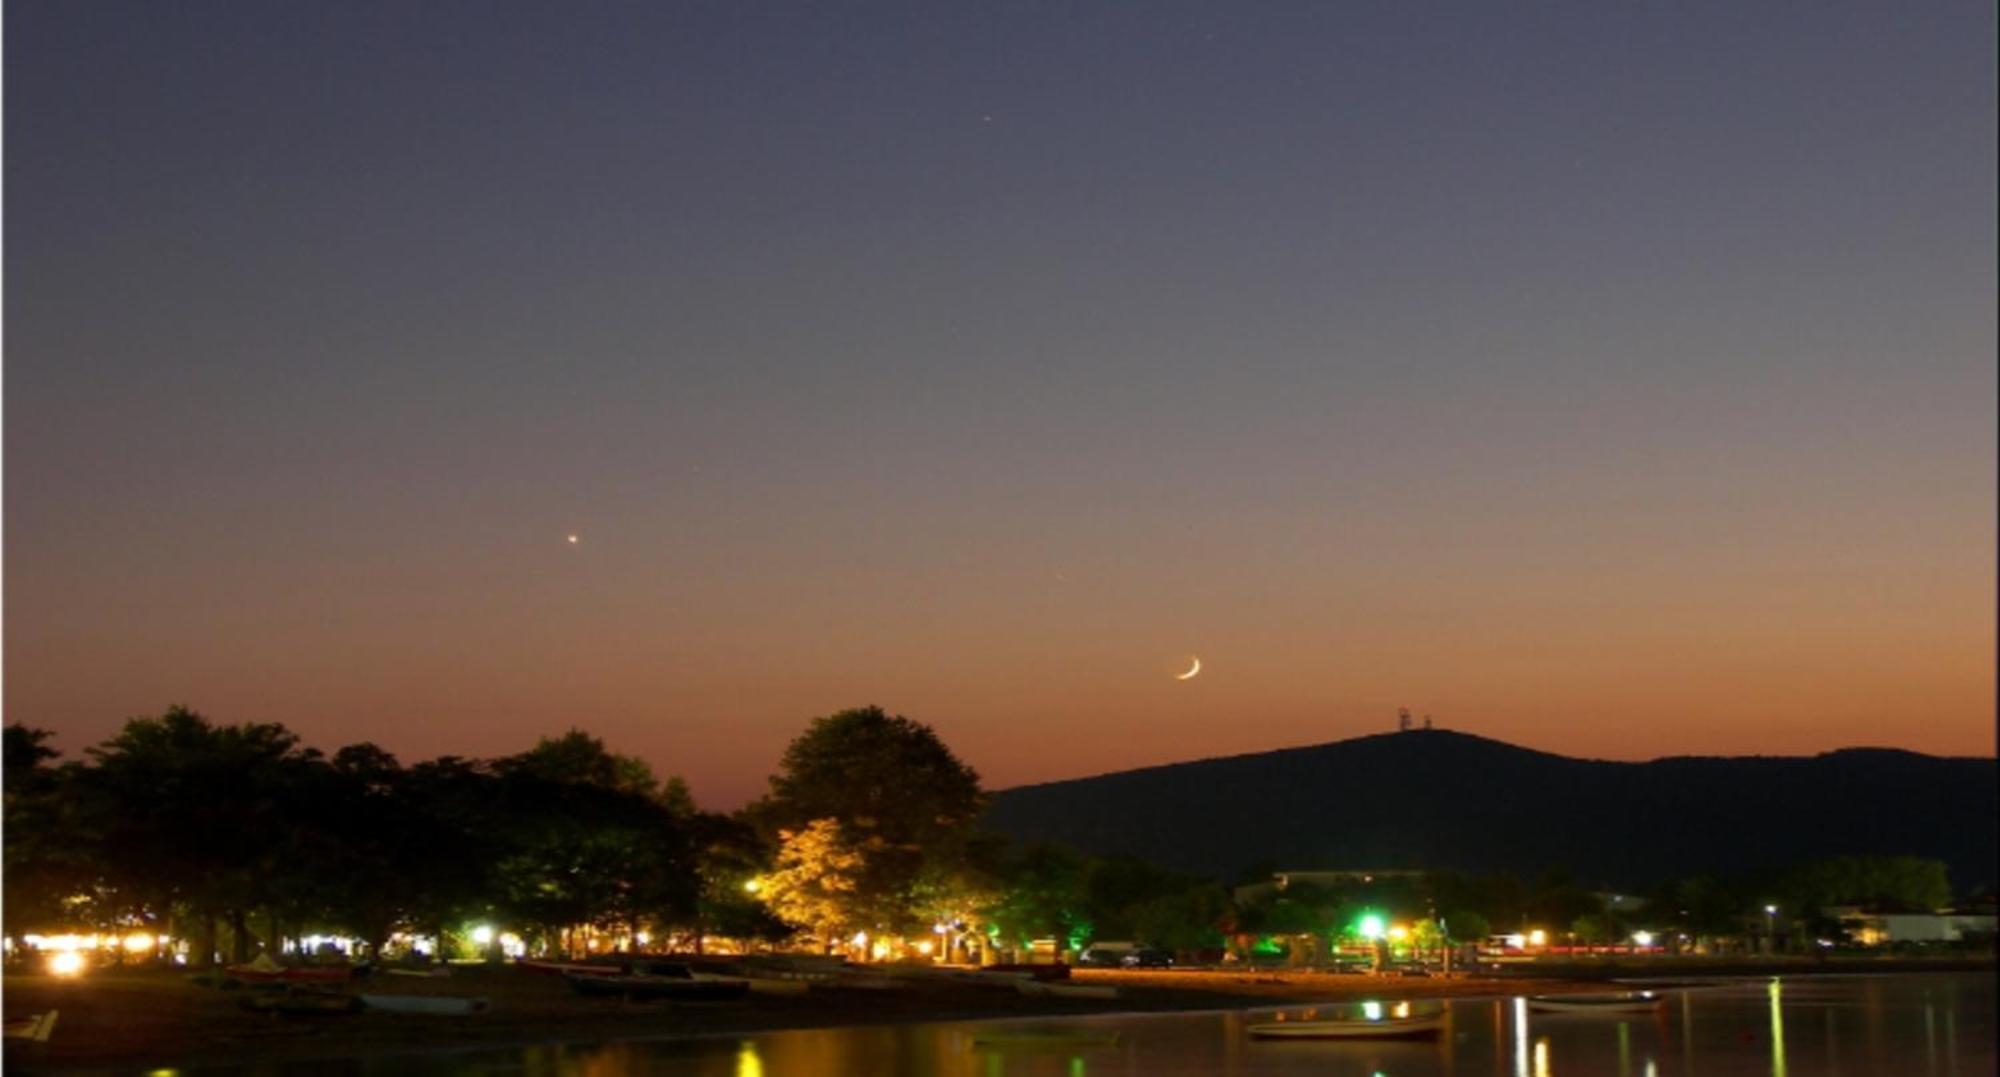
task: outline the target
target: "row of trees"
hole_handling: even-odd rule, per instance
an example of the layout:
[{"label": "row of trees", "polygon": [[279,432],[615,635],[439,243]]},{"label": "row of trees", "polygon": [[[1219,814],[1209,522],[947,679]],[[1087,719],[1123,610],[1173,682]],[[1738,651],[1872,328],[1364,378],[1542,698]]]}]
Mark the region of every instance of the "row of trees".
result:
[{"label": "row of trees", "polygon": [[1475,876],[1445,870],[1335,885],[1296,884],[1249,900],[1234,912],[1237,929],[1246,936],[1323,936],[1328,943],[1352,939],[1361,918],[1370,912],[1411,925],[1420,944],[1479,942],[1490,934],[1544,930],[1552,941],[1583,945],[1626,942],[1642,930],[1669,947],[1706,947],[1765,933],[1781,918],[1793,939],[1842,939],[1843,926],[1833,912],[1843,906],[1895,912],[1936,911],[1953,897],[1944,863],[1915,857],[1838,857],[1732,878],[1706,876],[1670,881],[1640,892],[1618,895],[1585,886],[1558,870],[1527,882],[1505,873]]},{"label": "row of trees", "polygon": [[766,796],[733,816],[699,811],[685,785],[575,729],[517,755],[482,761],[448,756],[407,767],[371,743],[322,754],[277,724],[218,725],[178,706],[160,717],[136,719],[81,760],[58,764],[45,732],[14,724],[5,728],[5,927],[9,936],[79,927],[160,932],[191,940],[197,963],[223,950],[235,961],[311,933],[355,936],[377,955],[399,931],[443,940],[481,923],[518,934],[540,951],[576,950],[583,932],[775,941],[870,951],[873,941],[917,937],[959,959],[1053,937],[1061,951],[1098,939],[1132,939],[1179,951],[1254,946],[1257,939],[1340,938],[1368,911],[1415,925],[1426,942],[1477,941],[1492,931],[1542,926],[1584,942],[1624,939],[1636,927],[1695,938],[1740,933],[1746,912],[1776,900],[1803,923],[1842,903],[1935,908],[1951,896],[1940,864],[1912,859],[1840,859],[1757,880],[1691,879],[1656,889],[1637,919],[1560,873],[1533,880],[1439,872],[1331,887],[1300,884],[1235,900],[1223,886],[1130,860],[1091,858],[1055,845],[1013,846],[978,829],[986,800],[977,776],[925,725],[869,707],[818,718],[788,747]]},{"label": "row of trees", "polygon": [[698,812],[679,780],[659,781],[641,761],[612,754],[596,739],[576,730],[515,756],[486,761],[445,757],[406,768],[381,748],[361,743],[325,756],[277,724],[215,725],[183,707],[156,718],[134,719],[113,739],[87,750],[88,761],[53,766],[46,733],[16,725],[6,727],[6,931],[16,940],[26,932],[80,926],[170,933],[191,940],[198,960],[214,953],[220,937],[234,960],[308,932],[356,936],[378,954],[396,931],[448,938],[470,922],[507,924],[544,945],[557,946],[571,929],[653,923],[771,934],[781,926],[710,876],[756,865],[760,848],[753,831],[737,820]]},{"label": "row of trees", "polygon": [[1089,935],[1095,923],[1195,946],[1212,933],[1222,893],[1133,864],[1101,864],[1053,847],[1016,849],[976,828],[986,800],[977,778],[926,726],[870,707],[819,718],[787,750],[767,796],[732,816],[699,811],[680,779],[659,780],[647,766],[576,730],[517,755],[482,761],[448,756],[407,767],[372,743],[321,753],[278,724],[219,725],[179,706],[156,718],[139,718],[79,760],[59,764],[43,730],[6,727],[5,929],[10,938],[82,928],[163,933],[190,940],[194,961],[241,960],[310,934],[354,936],[376,955],[399,933],[463,941],[475,923],[518,934],[536,951],[575,951],[586,929],[624,938],[677,935],[697,946],[704,936],[840,947],[863,938],[931,937],[959,956],[1032,937]]}]

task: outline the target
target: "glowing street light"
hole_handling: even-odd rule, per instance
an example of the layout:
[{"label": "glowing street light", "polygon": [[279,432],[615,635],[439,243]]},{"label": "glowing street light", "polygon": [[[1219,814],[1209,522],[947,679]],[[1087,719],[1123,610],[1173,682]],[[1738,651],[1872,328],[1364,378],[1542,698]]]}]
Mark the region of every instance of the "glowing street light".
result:
[{"label": "glowing street light", "polygon": [[71,978],[80,976],[85,967],[85,956],[78,950],[64,950],[52,954],[47,961],[47,967],[50,973],[58,977]]},{"label": "glowing street light", "polygon": [[1374,913],[1367,913],[1362,916],[1357,923],[1357,933],[1366,940],[1374,941],[1383,938],[1386,932],[1386,926],[1383,917]]}]

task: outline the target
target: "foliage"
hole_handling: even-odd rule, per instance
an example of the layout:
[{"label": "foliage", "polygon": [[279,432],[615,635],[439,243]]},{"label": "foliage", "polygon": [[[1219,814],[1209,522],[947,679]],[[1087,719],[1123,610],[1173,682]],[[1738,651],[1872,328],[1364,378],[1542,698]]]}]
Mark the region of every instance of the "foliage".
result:
[{"label": "foliage", "polygon": [[1002,944],[1022,944],[1038,938],[1054,938],[1059,951],[1088,941],[1092,927],[1085,911],[1087,861],[1078,854],[1061,846],[1043,843],[1025,848],[1004,864],[999,898],[985,910],[985,920],[997,930]]},{"label": "foliage", "polygon": [[1885,912],[1929,912],[1948,906],[1952,895],[1946,865],[1940,861],[1915,857],[1866,857],[1844,856],[1810,862],[1797,867],[1787,873],[1778,886],[1787,906],[1802,913],[1836,905],[1858,905]]},{"label": "foliage", "polygon": [[839,918],[815,912],[811,921],[780,913],[789,923],[824,923],[843,918],[863,922],[871,933],[925,928],[923,888],[975,870],[973,825],[985,804],[976,773],[957,759],[929,727],[871,706],[818,718],[788,746],[768,795],[750,809],[750,816],[781,842],[796,841],[829,820],[836,825],[839,848],[852,862],[843,875],[847,886]]},{"label": "foliage", "polygon": [[1445,927],[1451,940],[1462,943],[1476,943],[1484,941],[1492,932],[1492,927],[1486,917],[1475,911],[1465,909],[1448,914],[1445,918]]},{"label": "foliage", "polygon": [[837,819],[816,819],[798,831],[781,831],[775,869],[763,879],[763,899],[782,921],[797,926],[831,945],[858,931],[879,929],[880,905],[861,892],[860,881],[865,863],[865,855],[847,840]]}]

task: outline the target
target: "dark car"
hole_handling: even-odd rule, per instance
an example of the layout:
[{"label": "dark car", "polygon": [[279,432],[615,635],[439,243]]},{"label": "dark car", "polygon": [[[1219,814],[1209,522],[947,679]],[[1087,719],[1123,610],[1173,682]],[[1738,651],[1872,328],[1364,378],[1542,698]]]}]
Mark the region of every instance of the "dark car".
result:
[{"label": "dark car", "polygon": [[1128,953],[1120,960],[1123,966],[1129,968],[1167,968],[1173,965],[1173,956],[1166,951],[1153,948],[1139,948]]},{"label": "dark car", "polygon": [[1076,960],[1079,965],[1090,967],[1118,967],[1123,956],[1119,951],[1097,947],[1090,947],[1082,951]]}]

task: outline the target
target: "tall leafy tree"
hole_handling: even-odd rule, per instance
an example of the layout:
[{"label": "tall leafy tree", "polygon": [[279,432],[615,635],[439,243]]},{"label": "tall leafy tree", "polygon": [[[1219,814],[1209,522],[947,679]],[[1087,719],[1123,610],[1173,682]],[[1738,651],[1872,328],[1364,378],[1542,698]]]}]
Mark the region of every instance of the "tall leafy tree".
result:
[{"label": "tall leafy tree", "polygon": [[252,910],[273,903],[296,796],[306,769],[323,764],[316,753],[299,750],[297,736],[276,723],[217,726],[185,707],[175,706],[158,718],[134,718],[117,736],[87,752],[96,762],[85,774],[98,810],[100,848],[107,876],[152,908],[177,904],[187,909],[195,922],[196,964],[209,962],[218,919],[232,926],[233,959],[248,959],[252,948],[249,920]]},{"label": "tall leafy tree", "polygon": [[4,816],[4,890],[5,930],[19,948],[21,935],[31,930],[58,926],[73,918],[77,896],[94,897],[100,893],[102,871],[93,834],[88,829],[75,794],[76,767],[55,768],[46,765],[60,754],[45,744],[51,733],[16,723],[5,727]]},{"label": "tall leafy tree", "polygon": [[879,930],[905,930],[923,926],[918,887],[923,880],[963,868],[976,821],[986,804],[976,773],[956,757],[929,726],[870,707],[844,711],[817,719],[787,749],[767,796],[749,812],[767,834],[803,834],[826,820],[835,824],[846,849],[861,860],[851,868],[855,901],[877,912]]}]

